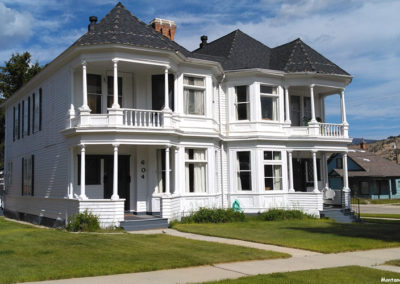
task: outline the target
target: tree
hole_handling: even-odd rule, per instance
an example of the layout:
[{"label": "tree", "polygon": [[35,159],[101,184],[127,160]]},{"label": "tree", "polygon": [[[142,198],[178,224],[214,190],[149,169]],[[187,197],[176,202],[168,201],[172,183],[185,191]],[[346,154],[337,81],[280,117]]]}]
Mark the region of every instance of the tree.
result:
[{"label": "tree", "polygon": [[[8,62],[4,62],[6,66],[0,66],[0,103],[10,97],[20,88],[30,80],[34,76],[41,71],[42,67],[40,67],[38,61],[34,64],[31,63],[31,55],[28,51],[21,54],[17,53],[12,55]],[[4,165],[4,134],[5,126],[4,111],[2,108],[0,111],[0,170]]]}]

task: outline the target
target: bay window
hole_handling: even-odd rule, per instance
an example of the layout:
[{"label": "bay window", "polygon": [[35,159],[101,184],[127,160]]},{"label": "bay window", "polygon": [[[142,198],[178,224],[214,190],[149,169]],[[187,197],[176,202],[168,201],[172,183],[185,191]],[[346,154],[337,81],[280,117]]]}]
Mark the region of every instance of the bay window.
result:
[{"label": "bay window", "polygon": [[236,110],[236,120],[249,120],[249,115],[250,111],[249,110],[250,104],[248,90],[248,86],[237,86],[235,87],[236,95],[236,100],[235,104]]},{"label": "bay window", "polygon": [[205,93],[205,79],[201,77],[188,76],[184,76],[184,113],[194,115],[204,115]]},{"label": "bay window", "polygon": [[250,191],[252,190],[251,177],[251,152],[249,151],[239,151],[241,152],[237,152],[237,181],[238,191]]},{"label": "bay window", "polygon": [[283,190],[282,181],[282,156],[280,151],[264,151],[264,188],[266,191],[273,190]]},{"label": "bay window", "polygon": [[206,192],[206,164],[207,166],[206,149],[190,149],[186,148],[185,151],[185,191],[190,193],[195,192]]},{"label": "bay window", "polygon": [[278,120],[278,99],[277,88],[272,86],[260,85],[260,89],[261,111],[261,115],[263,120]]}]

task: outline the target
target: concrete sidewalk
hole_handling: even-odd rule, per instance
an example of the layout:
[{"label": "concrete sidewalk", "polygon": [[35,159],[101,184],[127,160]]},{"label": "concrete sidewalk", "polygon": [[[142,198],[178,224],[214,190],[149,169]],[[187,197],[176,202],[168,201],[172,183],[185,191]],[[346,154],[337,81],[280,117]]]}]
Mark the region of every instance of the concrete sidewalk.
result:
[{"label": "concrete sidewalk", "polygon": [[400,258],[400,248],[378,249],[374,250],[351,252],[332,254],[324,254],[297,249],[255,243],[237,240],[205,236],[179,232],[175,230],[167,229],[145,232],[150,234],[159,233],[164,233],[175,236],[199,240],[218,242],[255,248],[260,249],[277,251],[291,254],[294,257],[287,259],[283,259],[248,261],[226,263],[204,266],[146,272],[101,276],[37,282],[31,282],[29,283],[47,284],[88,284],[119,283],[162,284],[191,283],[222,280],[223,279],[233,279],[245,276],[283,272],[299,271],[313,269],[318,269],[354,265],[369,267],[400,273],[400,267],[381,265],[386,261]]},{"label": "concrete sidewalk", "polygon": [[374,214],[400,214],[400,207],[399,205],[383,204],[370,204],[366,205],[360,205],[360,210],[361,214],[367,213]]}]

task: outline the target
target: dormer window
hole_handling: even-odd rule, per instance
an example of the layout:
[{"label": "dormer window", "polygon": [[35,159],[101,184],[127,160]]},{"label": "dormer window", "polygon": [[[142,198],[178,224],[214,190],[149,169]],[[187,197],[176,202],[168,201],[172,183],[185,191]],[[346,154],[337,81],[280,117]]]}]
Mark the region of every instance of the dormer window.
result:
[{"label": "dormer window", "polygon": [[261,115],[263,120],[278,120],[278,100],[277,87],[264,85],[260,85],[260,89],[261,109]]},{"label": "dormer window", "polygon": [[184,76],[184,113],[192,115],[204,115],[204,111],[205,89],[205,82],[204,78],[200,77],[188,76]]}]

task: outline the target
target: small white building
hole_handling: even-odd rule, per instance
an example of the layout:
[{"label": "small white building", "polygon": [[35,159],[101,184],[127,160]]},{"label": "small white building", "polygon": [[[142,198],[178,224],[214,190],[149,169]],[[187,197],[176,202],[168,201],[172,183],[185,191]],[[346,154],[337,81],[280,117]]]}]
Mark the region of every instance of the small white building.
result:
[{"label": "small white building", "polygon": [[[2,105],[6,111],[5,164],[6,190],[4,200],[5,215],[51,225],[55,221],[63,223],[69,215],[88,209],[99,216],[103,226],[116,225],[123,221],[125,212],[140,214],[158,214],[171,220],[202,207],[228,208],[237,200],[245,213],[255,213],[274,208],[296,208],[318,216],[325,199],[333,199],[328,182],[327,158],[334,153],[342,153],[344,169],[349,141],[344,91],[353,77],[298,39],[278,47],[270,48],[238,30],[209,43],[203,35],[200,49],[190,52],[173,41],[176,26],[174,22],[156,18],[148,25],[137,19],[119,3],[100,21],[91,16],[87,32]],[[342,123],[335,124],[325,121],[325,97],[339,94]],[[348,206],[349,189],[345,169],[343,195],[343,205]]]}]

